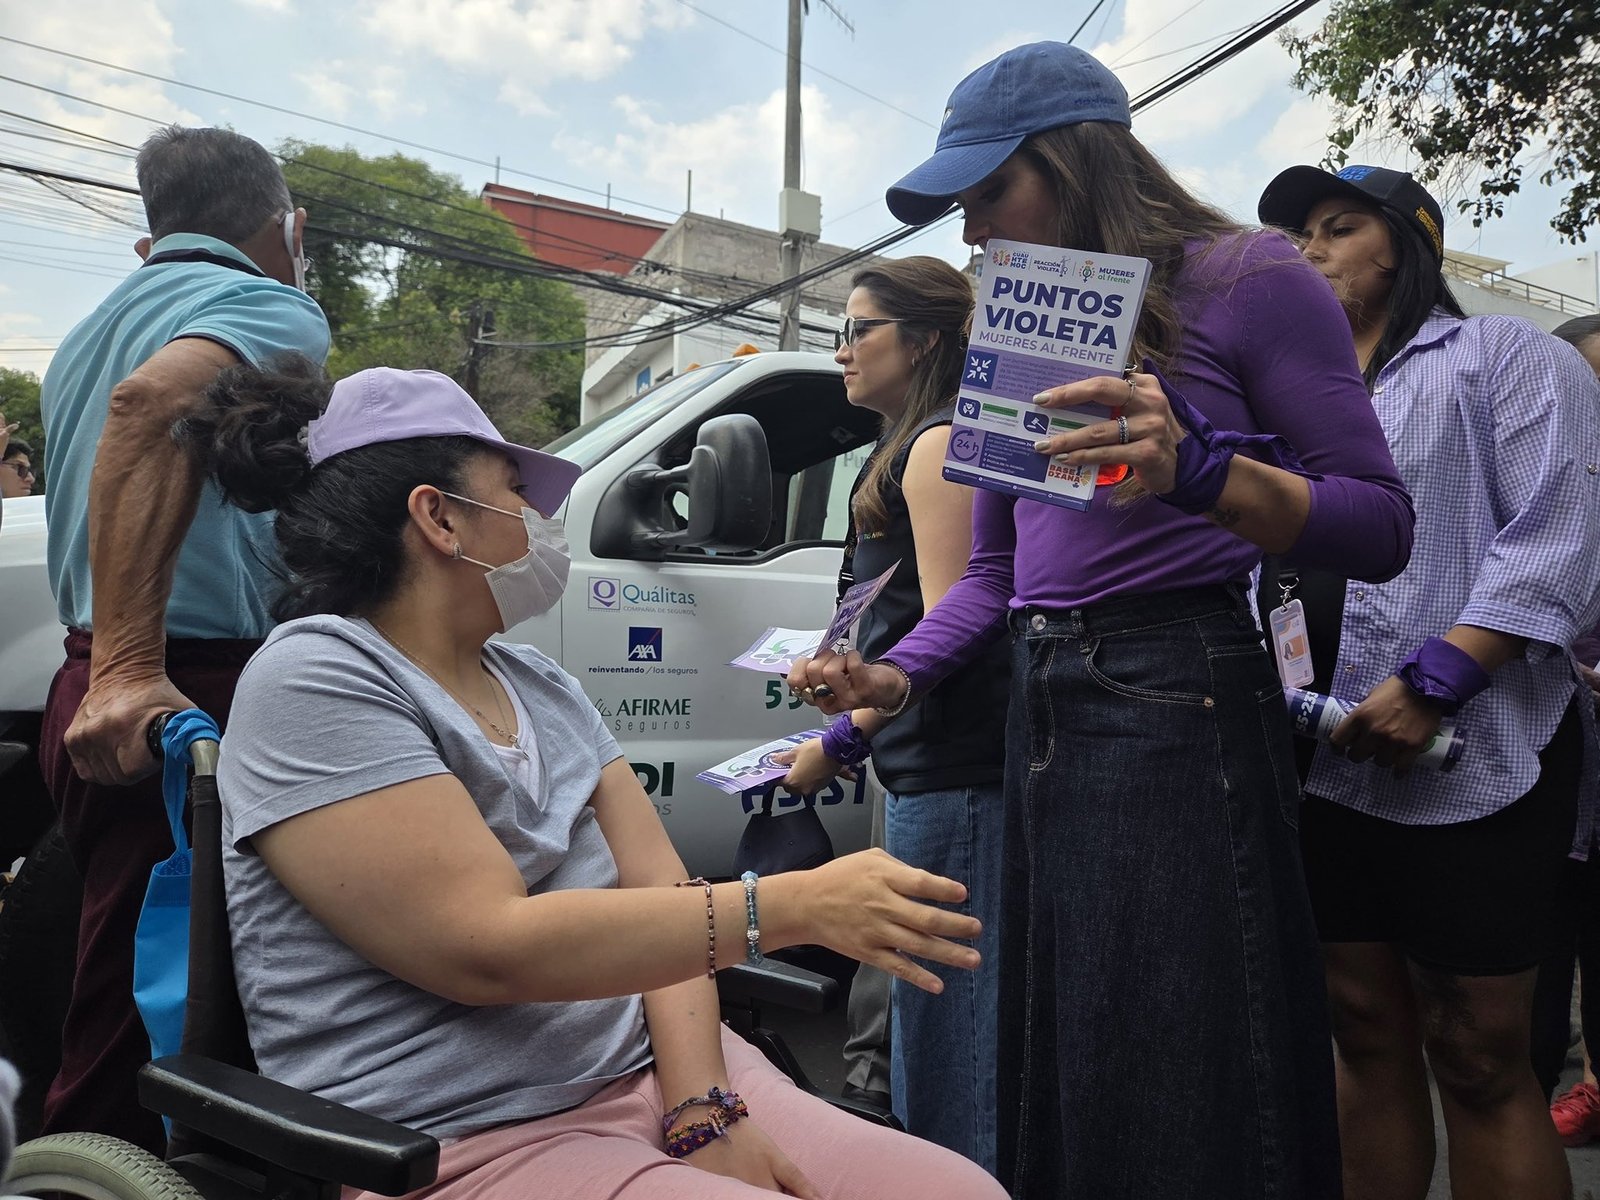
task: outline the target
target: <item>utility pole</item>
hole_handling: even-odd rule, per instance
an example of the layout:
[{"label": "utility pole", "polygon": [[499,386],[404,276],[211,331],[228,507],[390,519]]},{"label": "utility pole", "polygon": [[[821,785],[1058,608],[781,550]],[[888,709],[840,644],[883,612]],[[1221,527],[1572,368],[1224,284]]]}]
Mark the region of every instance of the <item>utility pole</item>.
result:
[{"label": "utility pole", "polygon": [[[804,244],[820,239],[820,197],[801,190],[802,113],[801,108],[801,47],[806,0],[788,0],[788,25],[784,159],[784,174],[779,206],[780,267],[783,280],[792,280],[800,273]],[[797,284],[783,293],[779,331],[779,350],[799,350],[801,288]],[[853,27],[832,0],[821,0],[825,7],[853,34]]]},{"label": "utility pole", "polygon": [[[790,214],[791,198],[799,196],[802,128],[801,99],[801,54],[803,23],[803,0],[788,0],[788,51],[786,81],[786,106],[783,190],[780,194],[780,269],[784,280],[791,280],[800,272],[804,231],[791,225],[799,219],[799,213]],[[779,350],[797,350],[799,346],[800,320],[800,289],[797,284],[783,294],[779,331]]]},{"label": "utility pole", "polygon": [[481,378],[481,368],[489,347],[485,339],[495,332],[495,321],[494,310],[479,300],[472,305],[470,332],[462,383],[463,389],[477,401]]}]

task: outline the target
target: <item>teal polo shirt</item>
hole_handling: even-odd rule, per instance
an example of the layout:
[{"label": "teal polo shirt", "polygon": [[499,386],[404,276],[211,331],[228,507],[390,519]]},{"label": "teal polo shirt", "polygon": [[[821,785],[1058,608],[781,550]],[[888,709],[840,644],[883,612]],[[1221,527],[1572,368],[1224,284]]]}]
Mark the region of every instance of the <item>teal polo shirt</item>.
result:
[{"label": "teal polo shirt", "polygon": [[[145,266],[134,272],[65,337],[42,381],[41,406],[46,437],[45,454],[48,569],[61,621],[71,628],[92,629],[92,583],[89,564],[88,518],[90,479],[112,389],[163,346],[177,338],[201,337],[225,346],[246,362],[259,365],[278,354],[295,351],[320,364],[325,361],[331,336],[324,314],[310,296],[266,276],[238,249],[213,237],[174,233],[154,243],[152,255],[175,251],[200,251],[238,264],[242,269],[207,261],[174,261]],[[214,482],[206,479],[193,522],[179,552],[165,630],[173,638],[262,638],[274,626],[268,612],[281,568],[269,514],[248,514],[224,502]]]}]

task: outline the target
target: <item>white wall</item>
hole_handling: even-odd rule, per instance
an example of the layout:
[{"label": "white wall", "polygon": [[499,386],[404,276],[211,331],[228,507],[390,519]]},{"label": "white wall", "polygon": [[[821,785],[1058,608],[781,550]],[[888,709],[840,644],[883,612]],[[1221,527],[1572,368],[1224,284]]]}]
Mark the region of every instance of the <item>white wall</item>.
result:
[{"label": "white wall", "polygon": [[1468,315],[1480,315],[1494,313],[1511,315],[1525,318],[1548,332],[1577,314],[1531,303],[1523,299],[1481,287],[1456,279],[1450,279],[1450,286]]},{"label": "white wall", "polygon": [[1512,277],[1583,300],[1593,307],[1600,307],[1600,254],[1591,252],[1586,254],[1517,273]]},{"label": "white wall", "polygon": [[[638,386],[641,371],[649,368],[649,386],[660,382],[668,373],[679,374],[696,364],[701,365],[728,358],[741,344],[750,343],[765,351],[777,349],[777,325],[763,321],[752,328],[714,322],[637,346],[609,348],[587,365],[580,386],[580,419],[586,422],[623,404],[643,389]],[[831,335],[802,329],[801,349],[831,354],[833,349]],[[802,323],[823,326],[830,330],[843,323],[840,316],[803,307],[800,314]],[[682,316],[685,310],[659,305],[642,317],[640,328]],[[775,318],[779,308],[774,301],[755,306],[752,312]]]}]

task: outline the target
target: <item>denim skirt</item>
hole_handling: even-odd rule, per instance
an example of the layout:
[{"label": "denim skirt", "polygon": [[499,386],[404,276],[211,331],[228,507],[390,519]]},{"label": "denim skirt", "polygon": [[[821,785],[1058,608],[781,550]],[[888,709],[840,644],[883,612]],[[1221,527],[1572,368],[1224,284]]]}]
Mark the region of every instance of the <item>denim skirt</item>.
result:
[{"label": "denim skirt", "polygon": [[1341,1193],[1331,1041],[1318,943],[1299,857],[1296,828],[1299,795],[1281,686],[1239,586],[1124,597],[1081,609],[1014,611],[1013,699],[1007,740],[997,1139],[1001,1178],[1018,1200],[1116,1200],[1159,1196],[1164,1200],[1337,1200]]}]

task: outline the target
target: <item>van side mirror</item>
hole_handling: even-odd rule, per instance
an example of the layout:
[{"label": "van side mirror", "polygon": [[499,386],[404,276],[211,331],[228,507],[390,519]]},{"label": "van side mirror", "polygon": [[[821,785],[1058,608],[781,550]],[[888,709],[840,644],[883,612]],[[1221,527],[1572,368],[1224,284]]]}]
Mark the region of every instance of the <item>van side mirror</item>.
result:
[{"label": "van side mirror", "polygon": [[660,511],[669,492],[680,490],[687,492],[688,516],[686,528],[677,531],[636,529],[629,539],[635,548],[673,549],[694,548],[721,553],[739,553],[758,547],[768,535],[771,520],[772,486],[767,443],[761,424],[751,415],[734,413],[713,418],[701,424],[688,464],[668,470],[644,465],[626,476],[627,491],[648,511]]}]

